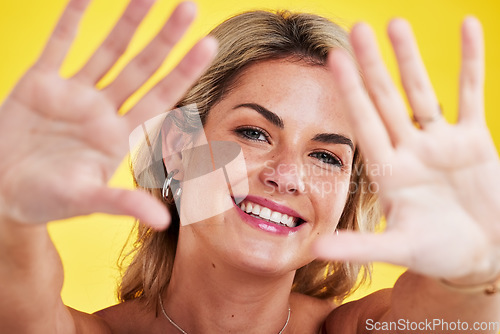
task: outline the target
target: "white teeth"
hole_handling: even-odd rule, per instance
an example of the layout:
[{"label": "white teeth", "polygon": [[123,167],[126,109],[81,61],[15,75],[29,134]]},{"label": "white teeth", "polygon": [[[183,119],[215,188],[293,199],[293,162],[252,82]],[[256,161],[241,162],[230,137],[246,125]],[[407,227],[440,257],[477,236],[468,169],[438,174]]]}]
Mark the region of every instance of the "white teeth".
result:
[{"label": "white teeth", "polygon": [[[268,208],[264,207],[262,208],[261,208],[259,216],[262,218],[266,219],[270,219],[271,217],[271,210]],[[274,212],[273,213],[274,215]]]},{"label": "white teeth", "polygon": [[252,203],[247,203],[246,209],[245,212],[247,213],[251,213],[252,211],[252,207],[253,209]]},{"label": "white teeth", "polygon": [[289,227],[295,227],[297,219],[295,217],[275,211],[273,211],[270,209],[251,202],[245,202],[240,204],[241,210],[249,214],[252,214],[266,220],[279,224],[285,225]]},{"label": "white teeth", "polygon": [[278,223],[280,223],[282,218],[282,214],[278,212],[274,211],[273,211],[271,216],[270,219],[272,221]]}]

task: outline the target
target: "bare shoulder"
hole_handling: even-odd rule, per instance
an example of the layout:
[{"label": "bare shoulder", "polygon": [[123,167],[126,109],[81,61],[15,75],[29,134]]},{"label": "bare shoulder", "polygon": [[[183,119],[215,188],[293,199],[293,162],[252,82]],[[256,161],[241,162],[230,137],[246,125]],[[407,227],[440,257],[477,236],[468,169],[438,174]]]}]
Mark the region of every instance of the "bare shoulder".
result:
[{"label": "bare shoulder", "polygon": [[154,311],[147,309],[144,303],[139,300],[131,300],[106,308],[95,313],[94,315],[100,318],[110,329],[110,333],[117,334],[128,334],[157,333],[156,329],[157,323],[157,318]]},{"label": "bare shoulder", "polygon": [[361,299],[346,303],[334,309],[327,317],[326,324],[327,334],[334,334],[339,333],[346,334],[357,334],[368,333],[369,322],[374,320],[381,319],[389,309],[392,289],[384,289],[371,294]]},{"label": "bare shoulder", "polygon": [[109,334],[113,333],[111,329],[105,321],[97,315],[93,314],[84,313],[69,307],[67,308],[73,319],[75,325],[76,333],[87,334]]},{"label": "bare shoulder", "polygon": [[297,293],[292,293],[290,297],[290,304],[292,311],[292,322],[296,333],[312,333],[316,334],[325,321],[327,317],[337,306],[337,304],[331,300],[320,299]]}]

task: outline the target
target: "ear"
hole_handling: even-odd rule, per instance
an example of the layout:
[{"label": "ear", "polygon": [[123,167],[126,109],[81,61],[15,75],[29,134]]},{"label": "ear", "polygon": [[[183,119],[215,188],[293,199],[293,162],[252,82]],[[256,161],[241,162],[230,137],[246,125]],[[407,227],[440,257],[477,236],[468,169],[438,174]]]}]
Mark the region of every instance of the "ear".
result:
[{"label": "ear", "polygon": [[180,171],[174,178],[181,181],[184,175],[184,170],[182,160],[182,151],[185,145],[186,135],[175,123],[172,117],[166,117],[165,121],[163,122],[161,130],[162,150],[162,156],[163,162],[168,172],[172,171],[176,169]]}]

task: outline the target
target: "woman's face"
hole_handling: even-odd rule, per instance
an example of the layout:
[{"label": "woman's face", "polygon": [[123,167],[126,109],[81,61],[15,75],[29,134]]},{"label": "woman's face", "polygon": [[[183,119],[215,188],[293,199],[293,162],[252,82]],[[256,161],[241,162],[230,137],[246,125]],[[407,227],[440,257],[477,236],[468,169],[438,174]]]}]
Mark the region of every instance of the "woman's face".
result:
[{"label": "woman's face", "polygon": [[[255,64],[244,71],[231,91],[210,111],[204,130],[208,141],[228,141],[236,143],[240,146],[245,159],[248,179],[249,195],[242,201],[238,193],[233,194],[239,204],[224,212],[209,219],[182,227],[181,243],[186,232],[214,262],[217,258],[249,271],[268,274],[289,272],[311,262],[314,258],[309,251],[312,242],[321,235],[334,233],[347,199],[354,151],[352,131],[338,97],[337,91],[329,73],[324,67],[312,66],[300,61],[273,60]],[[215,205],[229,195],[214,191],[203,196]]]}]

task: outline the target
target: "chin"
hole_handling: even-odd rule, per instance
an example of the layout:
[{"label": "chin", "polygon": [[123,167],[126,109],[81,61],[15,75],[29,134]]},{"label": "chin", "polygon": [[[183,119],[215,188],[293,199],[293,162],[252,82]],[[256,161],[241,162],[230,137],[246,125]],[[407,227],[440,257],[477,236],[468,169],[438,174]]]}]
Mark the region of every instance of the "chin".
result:
[{"label": "chin", "polygon": [[273,277],[287,275],[294,272],[299,268],[314,260],[311,256],[306,257],[305,254],[309,254],[306,249],[292,243],[288,243],[276,242],[281,240],[276,240],[264,238],[259,238],[249,234],[245,235],[240,235],[227,241],[223,250],[223,255],[226,262],[232,266],[244,272],[254,275],[266,277]]},{"label": "chin", "polygon": [[[312,233],[310,224],[302,224],[297,227],[289,228],[293,232],[281,233],[270,232],[242,219],[242,211],[235,206],[221,214],[189,226],[196,236],[192,241],[199,243],[197,249],[212,257],[216,257],[221,261],[234,268],[252,275],[263,276],[277,276],[286,275],[314,260],[312,254],[308,251]],[[269,225],[269,222],[264,222]]]},{"label": "chin", "polygon": [[230,261],[241,270],[254,274],[267,276],[282,275],[295,270],[293,265],[294,259],[293,255],[284,254],[285,252],[274,247],[261,243],[255,243],[252,245],[245,245],[245,248],[240,248],[235,251],[230,252]]}]

